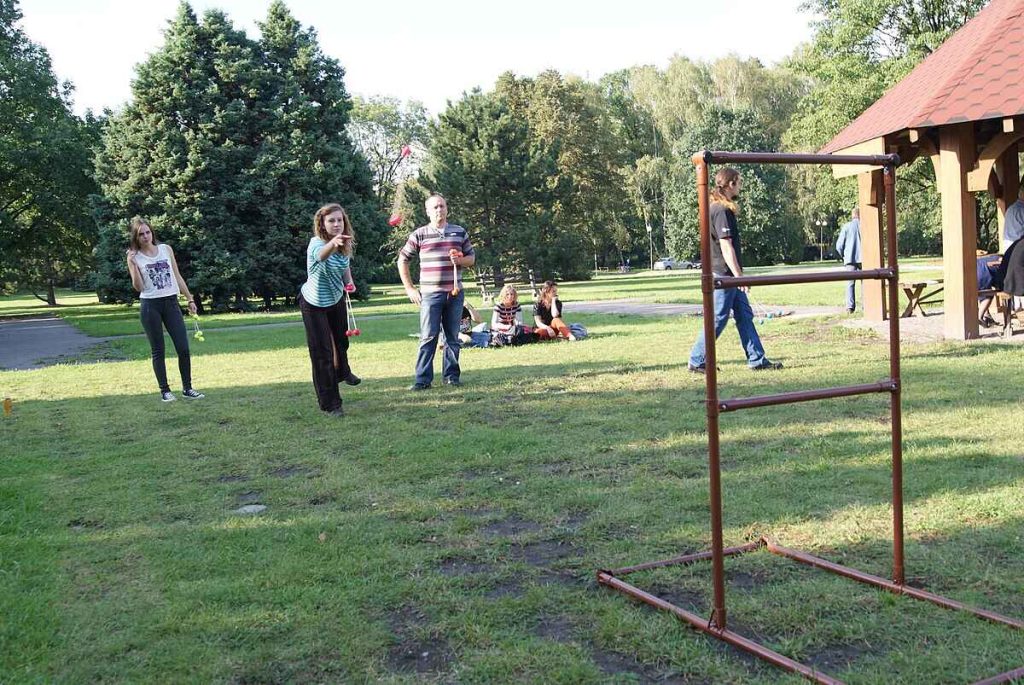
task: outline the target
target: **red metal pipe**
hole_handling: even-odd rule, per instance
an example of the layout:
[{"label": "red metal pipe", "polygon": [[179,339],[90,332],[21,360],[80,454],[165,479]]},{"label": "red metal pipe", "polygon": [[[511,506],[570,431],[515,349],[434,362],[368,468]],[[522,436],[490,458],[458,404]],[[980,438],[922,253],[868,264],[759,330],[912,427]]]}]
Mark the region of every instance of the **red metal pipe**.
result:
[{"label": "red metal pipe", "polygon": [[797,673],[811,681],[825,685],[844,685],[841,681],[789,658],[727,629],[718,629],[713,625],[714,615],[710,621],[648,593],[607,573],[598,572],[598,583],[611,587],[632,597],[658,608],[669,612],[687,623],[692,627],[727,643],[740,648],[772,664],[789,671]]},{"label": "red metal pipe", "polygon": [[[640,571],[674,565],[689,565],[701,561],[705,561],[712,558],[712,552],[704,551],[662,560],[649,562],[637,565],[610,570],[603,572],[616,576],[621,576]],[[739,546],[726,548],[722,551],[725,556],[739,555],[759,549],[765,545],[762,539]]]},{"label": "red metal pipe", "polygon": [[895,583],[886,579],[854,569],[840,565],[804,552],[782,546],[766,538],[765,543],[768,550],[774,553],[814,567],[829,571],[848,578],[889,591],[895,594],[905,595],[917,599],[931,602],[945,608],[964,611],[989,621],[1018,629],[1024,629],[1024,622],[993,612],[975,608],[942,596],[902,584]]},{"label": "red metal pipe", "polygon": [[736,277],[728,276],[717,277],[713,279],[714,287],[721,289],[738,287],[830,282],[857,280],[888,279],[892,277],[891,269],[875,269],[856,271],[837,271],[833,270],[813,273],[799,273]]},{"label": "red metal pipe", "polygon": [[893,392],[896,388],[896,384],[891,378],[876,383],[811,390],[806,390],[746,398],[719,400],[719,412],[727,412],[750,408],[794,403],[875,393]]},{"label": "red metal pipe", "polygon": [[717,357],[713,299],[714,289],[712,282],[708,184],[709,176],[707,164],[698,163],[696,168],[701,252],[703,321],[705,348],[706,407],[709,454],[709,498],[712,550],[713,613],[711,619],[717,629],[725,630],[727,623],[725,601],[720,464],[717,383]]},{"label": "red metal pipe", "polygon": [[884,170],[885,208],[887,224],[887,264],[893,274],[888,284],[888,300],[890,357],[890,377],[897,383],[890,398],[891,406],[892,497],[893,515],[893,581],[902,586],[905,582],[904,559],[903,476],[902,451],[902,433],[900,367],[900,341],[898,289],[897,238],[895,190],[895,167],[888,167]]},{"label": "red metal pipe", "polygon": [[896,166],[900,164],[900,157],[894,154],[884,155],[846,155],[790,153],[704,151],[696,152],[691,158],[694,164],[731,163],[739,164],[750,163],[777,164],[810,164],[888,166]]},{"label": "red metal pipe", "polygon": [[973,683],[973,685],[995,685],[1003,683],[1009,683],[1017,680],[1024,679],[1024,667],[1013,670]]}]

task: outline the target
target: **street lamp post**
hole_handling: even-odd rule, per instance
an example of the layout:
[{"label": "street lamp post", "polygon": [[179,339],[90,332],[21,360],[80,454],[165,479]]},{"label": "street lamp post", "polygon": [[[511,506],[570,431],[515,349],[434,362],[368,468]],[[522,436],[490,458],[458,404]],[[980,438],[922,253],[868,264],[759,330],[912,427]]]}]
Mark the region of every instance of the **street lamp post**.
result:
[{"label": "street lamp post", "polygon": [[653,250],[653,241],[652,226],[648,221],[646,224],[646,229],[649,239],[650,263],[650,268],[653,272],[654,267]]},{"label": "street lamp post", "polygon": [[819,219],[815,222],[819,229],[819,260],[823,262],[824,242],[823,235],[824,229],[827,223],[824,219]]}]

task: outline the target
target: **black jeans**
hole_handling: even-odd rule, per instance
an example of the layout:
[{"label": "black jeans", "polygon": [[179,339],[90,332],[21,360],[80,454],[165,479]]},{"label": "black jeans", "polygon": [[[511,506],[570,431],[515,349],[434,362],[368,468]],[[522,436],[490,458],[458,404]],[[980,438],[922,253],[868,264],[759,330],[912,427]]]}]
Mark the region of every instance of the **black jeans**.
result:
[{"label": "black jeans", "polygon": [[151,347],[152,365],[161,392],[170,392],[167,378],[165,360],[165,346],[163,328],[166,327],[176,351],[183,390],[192,389],[190,353],[186,328],[178,301],[178,295],[140,300],[140,318]]},{"label": "black jeans", "polygon": [[304,324],[312,369],[312,378],[320,409],[324,411],[332,411],[342,406],[339,387],[339,382],[351,374],[348,358],[349,339],[345,334],[348,325],[345,298],[343,297],[334,305],[327,307],[319,307],[309,304],[300,294],[298,301]]}]

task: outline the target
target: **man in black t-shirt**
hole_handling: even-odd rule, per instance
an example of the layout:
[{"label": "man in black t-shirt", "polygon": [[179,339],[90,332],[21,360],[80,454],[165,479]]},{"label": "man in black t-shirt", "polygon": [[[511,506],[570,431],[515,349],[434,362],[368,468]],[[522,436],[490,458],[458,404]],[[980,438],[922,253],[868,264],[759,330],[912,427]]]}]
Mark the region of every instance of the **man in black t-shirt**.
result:
[{"label": "man in black t-shirt", "polygon": [[[714,274],[724,276],[742,276],[740,236],[736,216],[738,209],[735,201],[739,196],[742,184],[740,174],[734,169],[725,166],[715,174],[715,188],[711,193],[709,216],[711,239],[711,269]],[[747,358],[748,367],[753,370],[774,370],[782,368],[782,364],[770,361],[765,355],[761,341],[754,325],[754,315],[747,296],[749,287],[714,289],[715,333],[716,339],[724,329],[731,313],[735,321],[743,349]],[[690,372],[703,374],[705,370],[705,340],[703,326],[691,350],[688,368]]]}]

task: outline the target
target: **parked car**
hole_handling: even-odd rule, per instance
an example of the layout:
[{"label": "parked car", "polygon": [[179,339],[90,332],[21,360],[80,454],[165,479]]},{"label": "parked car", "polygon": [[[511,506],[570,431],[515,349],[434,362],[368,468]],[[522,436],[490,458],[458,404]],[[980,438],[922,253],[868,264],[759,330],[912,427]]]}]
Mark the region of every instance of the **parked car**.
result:
[{"label": "parked car", "polygon": [[654,270],[671,270],[678,267],[675,259],[668,257],[663,257],[654,262],[653,266]]}]

